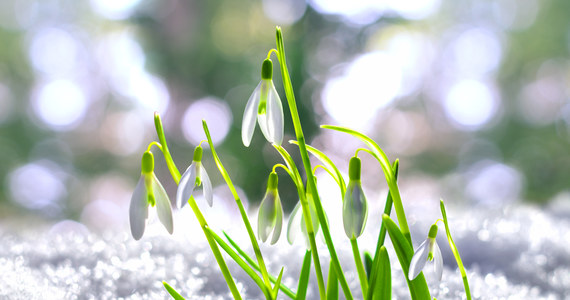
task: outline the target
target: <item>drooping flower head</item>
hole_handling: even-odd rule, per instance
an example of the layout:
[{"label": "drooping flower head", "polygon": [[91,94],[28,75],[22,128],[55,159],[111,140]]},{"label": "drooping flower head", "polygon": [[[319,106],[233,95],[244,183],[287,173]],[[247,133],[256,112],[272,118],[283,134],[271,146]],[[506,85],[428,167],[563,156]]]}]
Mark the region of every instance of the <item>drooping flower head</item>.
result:
[{"label": "drooping flower head", "polygon": [[143,154],[141,166],[141,176],[136,186],[130,203],[129,214],[131,232],[134,239],[139,240],[143,235],[148,217],[148,211],[149,205],[153,207],[157,206],[158,217],[160,221],[171,235],[173,232],[173,224],[171,204],[168,195],[154,173],[154,160],[152,152],[148,151]]},{"label": "drooping flower head", "polygon": [[266,193],[259,208],[258,217],[258,236],[264,243],[272,233],[271,244],[275,244],[278,240],[281,233],[283,218],[283,211],[277,187],[278,185],[278,177],[276,172],[271,172],[268,180]]},{"label": "drooping flower head", "polygon": [[350,159],[349,166],[349,181],[343,201],[343,222],[346,235],[350,239],[358,238],[363,232],[367,219],[368,212],[367,205],[367,201],[362,188],[360,179],[361,171],[361,162],[359,158],[355,156]]},{"label": "drooping flower head", "polygon": [[203,149],[199,144],[195,149],[192,162],[190,165],[182,175],[178,186],[176,198],[176,204],[179,209],[183,207],[193,193],[195,188],[202,185],[204,197],[209,205],[209,206],[213,206],[213,195],[211,182],[207,173],[201,162],[203,151]]},{"label": "drooping flower head", "polygon": [[436,239],[438,228],[436,224],[435,224],[430,227],[427,239],[417,248],[411,260],[408,275],[409,280],[415,279],[423,269],[427,262],[433,260],[434,264],[434,269],[436,276],[437,280],[440,281],[442,277],[443,266],[443,262],[441,252],[437,244]]},{"label": "drooping flower head", "polygon": [[261,81],[255,89],[248,101],[245,109],[242,124],[242,139],[243,143],[247,148],[250,144],[255,129],[256,119],[263,134],[268,142],[281,145],[283,138],[284,127],[283,118],[283,110],[280,98],[274,86],[272,79],[273,66],[271,59],[265,59],[262,65]]}]

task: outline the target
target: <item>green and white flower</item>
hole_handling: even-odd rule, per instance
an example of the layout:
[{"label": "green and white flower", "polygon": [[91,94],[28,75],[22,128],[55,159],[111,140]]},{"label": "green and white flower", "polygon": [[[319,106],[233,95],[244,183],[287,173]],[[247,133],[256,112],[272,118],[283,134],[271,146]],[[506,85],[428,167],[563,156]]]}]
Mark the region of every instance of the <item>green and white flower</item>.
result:
[{"label": "green and white flower", "polygon": [[170,200],[166,192],[154,173],[154,160],[152,152],[148,151],[143,154],[141,176],[136,186],[130,203],[129,214],[131,232],[134,239],[139,240],[143,235],[148,217],[148,211],[149,205],[153,207],[157,207],[158,218],[170,234],[173,234],[173,220]]},{"label": "green and white flower", "polygon": [[281,234],[283,218],[283,211],[277,187],[278,185],[278,177],[275,172],[271,172],[269,176],[266,193],[259,208],[258,217],[258,238],[264,242],[266,242],[270,235],[272,235],[270,244],[275,244],[278,240]]},{"label": "green and white flower", "polygon": [[434,269],[436,276],[437,280],[440,281],[442,277],[443,266],[443,262],[441,252],[435,238],[436,238],[438,228],[435,224],[430,227],[427,239],[417,248],[412,258],[409,269],[408,274],[409,281],[415,279],[423,269],[427,262],[433,260],[434,264]]},{"label": "green and white flower", "polygon": [[247,148],[250,144],[255,129],[256,119],[265,138],[271,143],[281,145],[283,139],[284,125],[283,109],[280,98],[274,86],[272,79],[272,63],[270,59],[267,59],[263,62],[261,75],[262,79],[248,100],[244,113],[242,124],[242,139],[243,143]]},{"label": "green and white flower", "polygon": [[192,195],[196,187],[202,185],[204,197],[211,208],[213,204],[213,197],[212,184],[206,171],[201,162],[203,150],[199,144],[195,149],[192,163],[190,165],[182,175],[178,187],[176,197],[176,204],[179,209],[184,206]]},{"label": "green and white flower", "polygon": [[355,156],[350,159],[349,166],[349,181],[343,201],[343,222],[346,235],[350,239],[358,238],[363,232],[366,224],[368,212],[367,201],[362,188],[360,179],[361,171],[361,162],[359,158]]}]

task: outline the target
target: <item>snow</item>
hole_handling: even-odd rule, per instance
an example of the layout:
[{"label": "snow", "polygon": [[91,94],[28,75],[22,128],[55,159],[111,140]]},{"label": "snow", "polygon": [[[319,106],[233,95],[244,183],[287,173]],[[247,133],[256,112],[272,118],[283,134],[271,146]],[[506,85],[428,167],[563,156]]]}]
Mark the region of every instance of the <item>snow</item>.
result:
[{"label": "snow", "polygon": [[[232,297],[205,241],[161,234],[146,234],[141,241],[134,241],[127,232],[90,233],[83,225],[70,221],[65,221],[54,226],[40,226],[30,230],[12,230],[10,226],[0,223],[0,299],[169,299],[161,283],[164,279],[189,299],[227,299]],[[512,206],[507,208],[492,210],[481,208],[460,209],[448,208],[452,234],[466,266],[473,299],[570,299],[570,214],[555,207],[542,209],[526,206]],[[428,270],[425,274],[433,296],[439,299],[465,299],[462,280],[444,235],[444,229],[441,225],[437,240],[442,250],[445,264],[442,282],[436,283]],[[301,244],[291,247],[284,243],[276,247],[263,245],[262,250],[271,273],[277,274],[281,266],[285,264],[284,283],[295,290],[304,250]],[[236,281],[244,299],[264,299],[257,287],[239,267],[228,259],[230,270]],[[360,298],[360,290],[348,242],[337,246],[345,273],[356,298]],[[408,290],[395,254],[388,240],[387,245],[392,262],[393,284],[393,299],[409,299]],[[410,225],[415,247],[424,238],[430,223],[418,221]],[[307,300],[318,297],[313,273]],[[327,266],[326,248],[322,244],[320,251],[322,264]],[[361,249],[373,249],[374,240],[363,240]],[[369,228],[377,226],[371,217]],[[241,240],[239,244],[246,245],[247,240]],[[410,215],[414,215],[414,210],[410,208]]]}]

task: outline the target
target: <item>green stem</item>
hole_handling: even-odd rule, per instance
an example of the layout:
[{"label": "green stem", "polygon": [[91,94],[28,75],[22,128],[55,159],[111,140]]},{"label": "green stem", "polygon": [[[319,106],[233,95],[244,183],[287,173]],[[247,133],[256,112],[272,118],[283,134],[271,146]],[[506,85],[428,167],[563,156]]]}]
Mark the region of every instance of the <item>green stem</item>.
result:
[{"label": "green stem", "polygon": [[466,272],[457,248],[451,236],[451,235],[447,219],[446,211],[445,206],[443,200],[440,200],[440,207],[443,218],[443,220],[449,245],[452,251],[457,263],[461,273],[466,294],[467,300],[471,300],[471,295],[468,281]]},{"label": "green stem", "polygon": [[[232,294],[235,299],[241,299],[240,294],[220,251],[216,243],[206,231],[207,223],[204,217],[198,207],[192,195],[188,201],[207,239],[208,243]],[[156,130],[162,147],[159,147],[162,151],[169,170],[174,181],[178,185],[181,177],[180,173],[173,161],[167,145],[165,136],[161,120],[159,115],[156,111],[154,117]]]},{"label": "green stem", "polygon": [[157,133],[160,143],[162,146],[160,149],[162,150],[167,166],[174,180],[178,184],[179,180],[180,182],[181,175],[173,160],[167,145],[165,135],[160,116],[157,111],[154,114],[154,120]]},{"label": "green stem", "polygon": [[354,258],[362,290],[362,294],[363,300],[366,296],[368,291],[368,281],[367,277],[362,260],[356,238],[354,238],[350,239]]},{"label": "green stem", "polygon": [[225,180],[233,195],[236,203],[240,211],[241,216],[246,228],[257,259],[260,267],[263,278],[268,290],[272,290],[268,272],[258,243],[248,218],[247,213],[237,192],[227,172],[217,154],[213,144],[209,130],[207,124],[205,120],[202,120],[203,128],[207,138],[213,157],[218,168],[221,174]]},{"label": "green stem", "polygon": [[291,81],[286,64],[286,60],[282,34],[280,27],[276,27],[276,42],[281,74],[288,104],[293,122],[296,138],[299,144],[300,151],[307,178],[308,185],[311,190],[315,192],[313,196],[317,213],[323,232],[324,237],[339,280],[344,293],[347,299],[353,299],[350,289],[347,282],[335,249],[332,240],[322,205],[316,188],[311,166],[301,125]]},{"label": "green stem", "polygon": [[322,271],[317,249],[313,224],[311,217],[310,209],[305,192],[301,177],[298,170],[295,165],[293,160],[286,150],[279,145],[273,144],[273,145],[281,155],[285,161],[289,170],[288,172],[296,186],[299,196],[303,215],[305,222],[307,233],[315,267],[320,297],[323,299],[326,297],[326,293]]}]

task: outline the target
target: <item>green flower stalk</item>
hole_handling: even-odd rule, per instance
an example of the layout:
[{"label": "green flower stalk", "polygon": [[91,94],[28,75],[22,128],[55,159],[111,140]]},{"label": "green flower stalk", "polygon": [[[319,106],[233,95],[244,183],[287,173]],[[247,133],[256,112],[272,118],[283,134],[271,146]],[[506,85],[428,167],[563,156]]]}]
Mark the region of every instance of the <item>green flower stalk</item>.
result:
[{"label": "green flower stalk", "polygon": [[202,185],[203,189],[203,195],[210,207],[213,205],[213,198],[212,185],[208,175],[201,161],[203,150],[199,144],[195,149],[192,163],[190,165],[181,177],[177,191],[176,200],[177,208],[181,209],[192,195],[196,187]]},{"label": "green flower stalk", "polygon": [[263,134],[268,142],[281,145],[283,139],[284,125],[284,121],[283,110],[280,98],[273,83],[272,78],[273,65],[271,59],[265,59],[262,65],[261,81],[256,88],[248,100],[244,113],[242,124],[242,141],[245,146],[249,147],[255,129],[256,119]]},{"label": "green flower stalk", "polygon": [[275,244],[278,240],[281,234],[283,218],[283,211],[277,187],[278,185],[278,178],[277,173],[273,171],[269,176],[266,193],[261,203],[258,214],[258,236],[264,243],[272,233],[271,244]]},{"label": "green flower stalk", "polygon": [[152,152],[148,151],[143,154],[141,165],[141,176],[136,186],[130,203],[129,214],[131,232],[134,239],[139,240],[143,235],[148,217],[148,211],[149,205],[153,207],[156,206],[159,220],[171,235],[173,232],[173,221],[171,205],[168,195],[154,173],[154,160]]},{"label": "green flower stalk", "polygon": [[[301,231],[305,239],[307,249],[310,249],[310,244],[305,217],[304,218],[302,210],[301,199],[296,205],[293,210],[289,218],[287,229],[287,238],[288,242],[292,245],[299,234],[299,231]],[[311,217],[311,221],[313,229],[314,234],[316,235],[320,227],[320,222],[319,222],[312,194],[308,190],[306,195],[310,213]]]},{"label": "green flower stalk", "polygon": [[433,224],[430,228],[427,239],[417,248],[411,260],[408,275],[408,280],[414,280],[419,274],[423,269],[427,262],[433,260],[434,264],[434,270],[438,281],[441,281],[443,268],[443,262],[441,252],[439,247],[435,239],[437,234],[438,228],[436,224]]},{"label": "green flower stalk", "polygon": [[350,159],[349,166],[349,181],[343,201],[343,222],[346,235],[350,239],[358,238],[363,233],[368,214],[367,201],[362,188],[360,179],[361,171],[361,162],[359,158],[355,156]]}]

